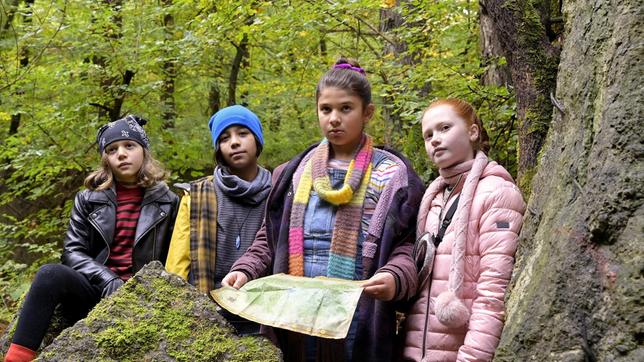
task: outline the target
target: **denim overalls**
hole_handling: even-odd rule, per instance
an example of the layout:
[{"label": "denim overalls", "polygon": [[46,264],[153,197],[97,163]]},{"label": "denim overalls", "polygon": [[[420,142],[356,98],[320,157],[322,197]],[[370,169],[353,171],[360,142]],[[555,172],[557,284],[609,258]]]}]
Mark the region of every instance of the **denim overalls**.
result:
[{"label": "denim overalls", "polygon": [[[337,207],[320,198],[315,190],[311,190],[305,213],[304,226],[304,275],[308,277],[326,276],[336,211]],[[356,310],[347,336],[345,340],[345,354],[348,361],[352,360],[353,344],[358,323],[359,310]],[[362,243],[364,239],[364,232],[361,226],[358,236],[356,256],[356,268],[354,276],[354,280],[362,279]],[[347,171],[339,169],[330,169],[328,172],[331,184],[334,189],[339,188],[343,182]],[[306,337],[307,360],[315,361],[316,353],[316,337]]]}]

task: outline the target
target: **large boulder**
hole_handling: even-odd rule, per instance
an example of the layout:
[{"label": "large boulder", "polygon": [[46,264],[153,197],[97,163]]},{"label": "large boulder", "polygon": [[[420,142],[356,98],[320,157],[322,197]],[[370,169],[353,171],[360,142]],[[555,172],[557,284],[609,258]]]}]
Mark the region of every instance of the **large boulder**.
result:
[{"label": "large boulder", "polygon": [[147,265],[114,294],[102,300],[85,318],[63,332],[49,345],[43,349],[39,357],[39,361],[59,361],[64,360],[87,361],[92,360],[115,361],[279,361],[281,357],[279,350],[264,337],[238,337],[233,329],[218,312],[215,303],[179,277],[166,271],[158,261]]},{"label": "large boulder", "polygon": [[644,140],[642,66],[644,17],[644,3],[640,0],[595,1],[591,0],[564,0],[563,5],[565,31],[556,91],[557,106],[546,143],[541,154],[521,235],[515,271],[508,299],[506,324],[496,355],[496,361],[644,361],[644,271],[644,201]]}]

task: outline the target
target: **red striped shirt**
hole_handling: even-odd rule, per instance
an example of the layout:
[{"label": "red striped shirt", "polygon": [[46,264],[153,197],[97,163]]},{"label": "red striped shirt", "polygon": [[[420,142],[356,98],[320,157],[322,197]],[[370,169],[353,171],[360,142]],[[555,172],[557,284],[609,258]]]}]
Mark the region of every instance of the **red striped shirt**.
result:
[{"label": "red striped shirt", "polygon": [[134,188],[126,188],[118,184],[116,188],[117,197],[116,220],[114,238],[106,265],[120,277],[124,281],[128,280],[132,275],[132,254],[136,232],[137,223],[140,213],[143,196],[143,188],[138,187]]}]

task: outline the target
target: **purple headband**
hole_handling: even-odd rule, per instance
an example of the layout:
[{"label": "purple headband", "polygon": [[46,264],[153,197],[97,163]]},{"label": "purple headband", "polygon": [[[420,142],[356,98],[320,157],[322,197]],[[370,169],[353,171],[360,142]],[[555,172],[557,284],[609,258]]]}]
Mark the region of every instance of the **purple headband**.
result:
[{"label": "purple headband", "polygon": [[355,67],[350,64],[346,63],[341,63],[343,64],[335,64],[333,67],[333,69],[349,69],[357,72],[361,74],[366,76],[366,73],[363,68],[359,67]]}]

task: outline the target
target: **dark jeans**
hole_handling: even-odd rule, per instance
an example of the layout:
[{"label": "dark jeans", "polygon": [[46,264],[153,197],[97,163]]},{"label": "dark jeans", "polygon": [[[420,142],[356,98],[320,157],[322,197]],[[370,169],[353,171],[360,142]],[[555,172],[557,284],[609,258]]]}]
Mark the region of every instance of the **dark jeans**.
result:
[{"label": "dark jeans", "polygon": [[48,264],[41,267],[38,271],[23,304],[12,342],[33,350],[38,349],[49,327],[54,311],[58,304],[61,304],[64,318],[73,323],[85,317],[90,310],[100,301],[101,295],[100,288],[89,283],[86,277],[66,265],[58,264]]}]

